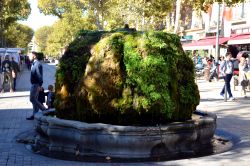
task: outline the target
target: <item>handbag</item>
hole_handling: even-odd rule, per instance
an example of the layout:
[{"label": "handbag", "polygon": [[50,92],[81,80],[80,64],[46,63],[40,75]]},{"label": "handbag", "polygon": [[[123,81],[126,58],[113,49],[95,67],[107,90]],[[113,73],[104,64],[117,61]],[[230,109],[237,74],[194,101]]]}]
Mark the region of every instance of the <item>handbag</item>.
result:
[{"label": "handbag", "polygon": [[244,73],[244,78],[241,82],[241,86],[245,87],[249,85],[249,81]]},{"label": "handbag", "polygon": [[249,85],[249,80],[242,80],[241,82],[241,86],[245,86],[244,87]]}]

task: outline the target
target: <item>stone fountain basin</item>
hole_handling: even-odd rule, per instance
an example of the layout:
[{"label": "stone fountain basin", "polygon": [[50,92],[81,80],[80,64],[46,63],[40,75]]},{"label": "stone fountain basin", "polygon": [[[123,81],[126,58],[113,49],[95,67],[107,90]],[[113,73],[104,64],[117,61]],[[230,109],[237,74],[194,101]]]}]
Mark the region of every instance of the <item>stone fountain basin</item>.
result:
[{"label": "stone fountain basin", "polygon": [[118,158],[140,158],[169,157],[177,156],[183,153],[196,153],[211,145],[211,139],[213,138],[216,127],[216,115],[196,110],[192,119],[184,122],[177,122],[164,125],[154,126],[122,126],[97,123],[92,124],[76,121],[59,119],[54,117],[44,116],[41,114],[37,114],[35,118],[36,120],[36,130],[38,134],[35,141],[36,148],[47,148],[49,152],[55,152],[71,154],[81,156],[90,156]]}]

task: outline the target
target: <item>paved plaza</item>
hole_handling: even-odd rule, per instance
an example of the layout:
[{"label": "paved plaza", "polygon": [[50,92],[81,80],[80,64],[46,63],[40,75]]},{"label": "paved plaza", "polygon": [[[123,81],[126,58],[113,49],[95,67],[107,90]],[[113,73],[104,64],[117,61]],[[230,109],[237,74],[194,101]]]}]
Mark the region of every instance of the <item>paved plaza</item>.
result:
[{"label": "paved plaza", "polygon": [[[103,163],[83,162],[67,161],[54,159],[35,154],[30,151],[22,144],[16,142],[16,138],[21,134],[34,129],[34,121],[27,121],[26,118],[32,114],[32,106],[29,100],[29,91],[30,85],[29,80],[30,72],[24,67],[17,81],[17,92],[13,93],[5,92],[7,93],[0,94],[0,166],[51,166],[69,166],[73,165],[96,166],[94,165],[103,166],[135,166],[139,165],[146,166],[185,165],[195,166],[206,165],[224,166],[225,165],[229,166],[233,165],[246,166],[250,165],[250,92],[247,91],[249,98],[245,98],[239,97],[239,91],[232,91],[234,96],[236,97],[236,100],[231,102],[225,102],[219,95],[221,89],[224,83],[221,79],[219,82],[212,82],[210,83],[203,80],[197,80],[200,89],[201,101],[198,109],[214,113],[217,115],[217,134],[232,140],[234,142],[234,146],[230,151],[220,154],[197,158],[160,162],[130,163]],[[47,89],[48,84],[54,84],[55,65],[51,64],[44,64],[44,88]]]}]

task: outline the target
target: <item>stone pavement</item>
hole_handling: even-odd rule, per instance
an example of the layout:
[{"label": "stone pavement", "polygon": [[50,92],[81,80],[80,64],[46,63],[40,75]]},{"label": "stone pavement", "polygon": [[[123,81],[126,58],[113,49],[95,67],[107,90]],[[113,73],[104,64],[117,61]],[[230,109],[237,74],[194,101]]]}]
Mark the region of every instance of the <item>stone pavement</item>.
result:
[{"label": "stone pavement", "polygon": [[[24,144],[17,143],[15,138],[19,135],[28,131],[32,131],[34,123],[33,121],[27,121],[25,118],[31,115],[32,111],[30,102],[29,101],[29,87],[30,89],[29,76],[30,72],[24,68],[17,81],[17,92],[0,94],[0,166],[35,166],[39,165],[44,166],[63,166],[80,165],[93,166],[97,165],[102,166],[134,166],[141,165],[146,166],[185,165],[216,165],[214,166],[233,165],[246,166],[250,165],[250,92],[248,92],[249,98],[240,98],[237,91],[232,91],[237,100],[230,102],[224,102],[224,100],[220,98],[219,93],[223,85],[223,81],[209,83],[202,80],[197,81],[200,89],[201,101],[198,109],[210,112],[216,113],[218,118],[217,121],[217,134],[233,140],[234,146],[230,151],[220,154],[197,158],[178,160],[174,161],[156,162],[134,163],[102,163],[67,161],[54,159],[38,155],[33,153],[26,148]],[[53,85],[54,81],[55,66],[52,64],[44,64],[44,86],[46,90],[49,83]]]}]

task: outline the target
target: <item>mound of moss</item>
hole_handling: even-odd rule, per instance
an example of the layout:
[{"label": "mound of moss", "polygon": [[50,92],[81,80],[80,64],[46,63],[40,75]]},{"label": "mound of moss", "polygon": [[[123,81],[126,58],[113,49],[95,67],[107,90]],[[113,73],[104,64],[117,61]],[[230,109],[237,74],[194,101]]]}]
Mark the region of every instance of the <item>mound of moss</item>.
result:
[{"label": "mound of moss", "polygon": [[56,75],[56,97],[55,104],[58,118],[78,120],[93,123],[98,122],[111,124],[130,125],[149,125],[162,124],[175,121],[183,121],[191,118],[192,114],[199,102],[199,94],[197,86],[194,81],[194,69],[192,60],[185,54],[182,48],[179,37],[173,34],[169,34],[162,32],[122,32],[83,32],[79,34],[79,37],[72,42],[61,59]]}]

